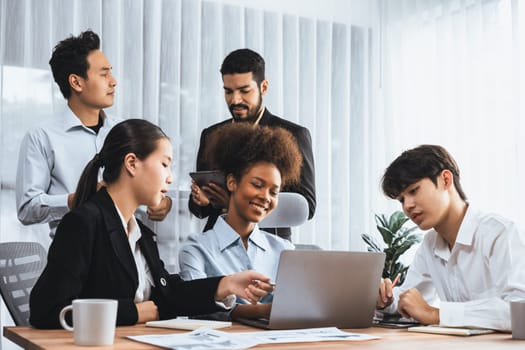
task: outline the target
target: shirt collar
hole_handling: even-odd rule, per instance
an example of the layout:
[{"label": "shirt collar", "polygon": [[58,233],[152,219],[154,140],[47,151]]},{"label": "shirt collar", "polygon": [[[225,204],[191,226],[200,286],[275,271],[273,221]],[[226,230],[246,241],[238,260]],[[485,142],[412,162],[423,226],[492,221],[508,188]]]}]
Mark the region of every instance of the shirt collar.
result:
[{"label": "shirt collar", "polygon": [[[475,210],[468,205],[465,215],[461,223],[454,245],[455,246],[458,244],[465,246],[471,246],[474,236],[476,230],[478,225],[477,214]],[[434,250],[435,255],[442,259],[447,260],[450,258],[451,252],[446,241],[436,232],[436,242]]]},{"label": "shirt collar", "polygon": [[257,118],[253,124],[254,126],[258,126],[261,119],[264,113],[265,109],[264,105],[261,109]]},{"label": "shirt collar", "polygon": [[477,212],[468,205],[465,215],[460,226],[458,234],[456,238],[455,244],[461,244],[467,246],[472,245],[474,234],[477,229],[478,223],[479,222]]},{"label": "shirt collar", "polygon": [[130,245],[133,244],[133,245],[132,249],[136,243],[141,237],[141,233],[140,228],[134,216],[131,216],[129,223],[126,223],[124,219],[122,214],[117,206],[115,205],[116,210],[120,218],[124,231],[128,233],[128,240],[130,241]]},{"label": "shirt collar", "polygon": [[[240,238],[239,234],[225,221],[226,214],[219,216],[215,225],[216,227],[217,237],[219,245],[219,249],[221,252],[238,242]],[[267,241],[265,236],[258,227],[257,223],[249,237],[249,241],[250,241],[258,247],[266,251],[269,247],[268,241]]]},{"label": "shirt collar", "polygon": [[[62,116],[62,121],[64,128],[64,130],[68,131],[73,129],[76,128],[83,128],[90,131],[94,133],[95,132],[91,129],[85,126],[81,121],[74,113],[69,106],[67,106]],[[103,123],[102,125],[103,127],[106,121],[106,115],[104,111],[100,109],[100,113],[99,116],[103,119]]]}]

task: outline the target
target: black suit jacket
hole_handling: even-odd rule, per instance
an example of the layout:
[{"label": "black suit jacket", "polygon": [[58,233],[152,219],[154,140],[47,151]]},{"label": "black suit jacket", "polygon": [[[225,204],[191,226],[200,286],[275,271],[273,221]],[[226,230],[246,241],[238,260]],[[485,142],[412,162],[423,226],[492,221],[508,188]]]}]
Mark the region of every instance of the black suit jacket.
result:
[{"label": "black suit jacket", "polygon": [[[309,220],[314,216],[316,206],[315,185],[315,175],[311,136],[307,128],[278,117],[272,114],[265,108],[264,112],[258,124],[273,127],[281,127],[289,131],[295,137],[303,158],[300,181],[297,185],[284,187],[281,191],[288,192],[295,192],[300,194],[306,198],[309,206]],[[200,218],[208,217],[208,220],[203,231],[212,228],[221,212],[220,210],[215,208],[211,205],[205,207],[201,207],[195,204],[190,195],[189,202],[189,210],[196,216]],[[204,160],[204,152],[208,136],[217,128],[227,123],[231,123],[231,118],[204,129],[201,134],[200,143],[197,158],[197,171],[211,170]],[[284,238],[290,239],[291,232],[290,228],[266,229]]]},{"label": "black suit jacket", "polygon": [[[77,298],[105,298],[118,300],[117,325],[131,325],[137,322],[138,316],[134,300],[135,293],[138,286],[137,268],[130,248],[127,236],[113,202],[106,189],[103,188],[85,204],[65,215],[60,224],[49,250],[47,265],[32,291],[30,297],[30,323],[37,328],[60,328],[58,317],[61,309]],[[154,233],[139,222],[142,235],[138,243],[152,274],[156,286],[152,288],[151,299],[157,305],[161,319],[173,318],[179,315],[189,315],[209,313],[222,310],[215,303],[214,296],[221,277],[184,282],[178,275],[170,275],[165,269],[159,255]]]}]

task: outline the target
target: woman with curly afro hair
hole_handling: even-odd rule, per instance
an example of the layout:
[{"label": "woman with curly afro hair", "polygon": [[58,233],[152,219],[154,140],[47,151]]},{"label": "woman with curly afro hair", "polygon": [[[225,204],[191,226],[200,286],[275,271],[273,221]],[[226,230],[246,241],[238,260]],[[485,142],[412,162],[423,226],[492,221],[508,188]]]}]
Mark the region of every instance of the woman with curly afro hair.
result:
[{"label": "woman with curly afro hair", "polygon": [[[229,193],[229,204],[226,212],[219,217],[213,228],[203,233],[191,235],[179,254],[179,260],[182,278],[189,280],[220,275],[252,269],[265,274],[275,281],[280,251],[295,248],[292,243],[275,235],[260,230],[257,224],[278,206],[278,195],[282,186],[298,182],[300,175],[302,157],[293,135],[284,129],[263,126],[255,127],[246,123],[231,123],[223,126],[210,135],[205,151],[206,160],[214,169],[221,170],[226,176],[226,186]],[[238,304],[229,316],[234,319],[244,317],[254,318],[269,317],[271,305],[271,294],[258,304],[250,305],[238,297]],[[210,201],[201,194],[200,201]]]}]

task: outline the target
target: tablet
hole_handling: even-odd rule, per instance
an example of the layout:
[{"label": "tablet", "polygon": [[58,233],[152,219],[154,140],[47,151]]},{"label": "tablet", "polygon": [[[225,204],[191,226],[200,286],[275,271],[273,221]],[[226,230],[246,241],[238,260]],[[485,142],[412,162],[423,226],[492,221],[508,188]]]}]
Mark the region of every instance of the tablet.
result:
[{"label": "tablet", "polygon": [[210,171],[204,171],[190,172],[189,174],[191,177],[200,188],[204,185],[208,185],[211,181],[212,182],[221,186],[226,189],[226,178],[223,172],[219,170],[212,170]]}]

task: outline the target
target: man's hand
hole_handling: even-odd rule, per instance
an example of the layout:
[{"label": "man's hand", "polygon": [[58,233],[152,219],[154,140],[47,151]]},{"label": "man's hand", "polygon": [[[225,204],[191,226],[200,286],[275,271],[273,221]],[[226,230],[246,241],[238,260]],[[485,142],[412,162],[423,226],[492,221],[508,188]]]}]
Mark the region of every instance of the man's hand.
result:
[{"label": "man's hand", "polygon": [[382,309],[392,304],[394,298],[393,295],[392,288],[393,290],[392,281],[388,278],[384,279],[382,279],[380,284],[379,293],[376,303],[376,308],[381,309]]},{"label": "man's hand", "polygon": [[214,183],[209,183],[208,185],[202,186],[202,190],[205,194],[214,208],[219,209],[223,209],[228,208],[230,195],[229,192],[222,187]]},{"label": "man's hand", "polygon": [[404,317],[409,318],[411,317],[423,324],[439,324],[440,320],[439,315],[439,309],[431,306],[425,301],[418,290],[414,288],[412,288],[399,295],[398,312]]},{"label": "man's hand", "polygon": [[[68,194],[68,200],[67,198],[68,203],[67,204],[69,209],[71,209],[75,198],[75,193],[72,193]],[[101,188],[107,184],[102,180],[98,182],[96,187],[96,191],[99,191],[100,189]]]},{"label": "man's hand", "polygon": [[75,193],[71,193],[69,194],[68,195],[67,203],[68,202],[67,206],[68,204],[68,209],[71,209],[72,207],[75,196]]},{"label": "man's hand", "polygon": [[197,184],[193,181],[192,180],[191,191],[191,197],[193,202],[197,205],[203,207],[207,206],[210,204],[210,200]]},{"label": "man's hand", "polygon": [[147,209],[148,218],[154,221],[162,221],[167,215],[171,209],[172,207],[172,199],[168,196],[164,196],[159,205],[155,207],[148,207]]}]

